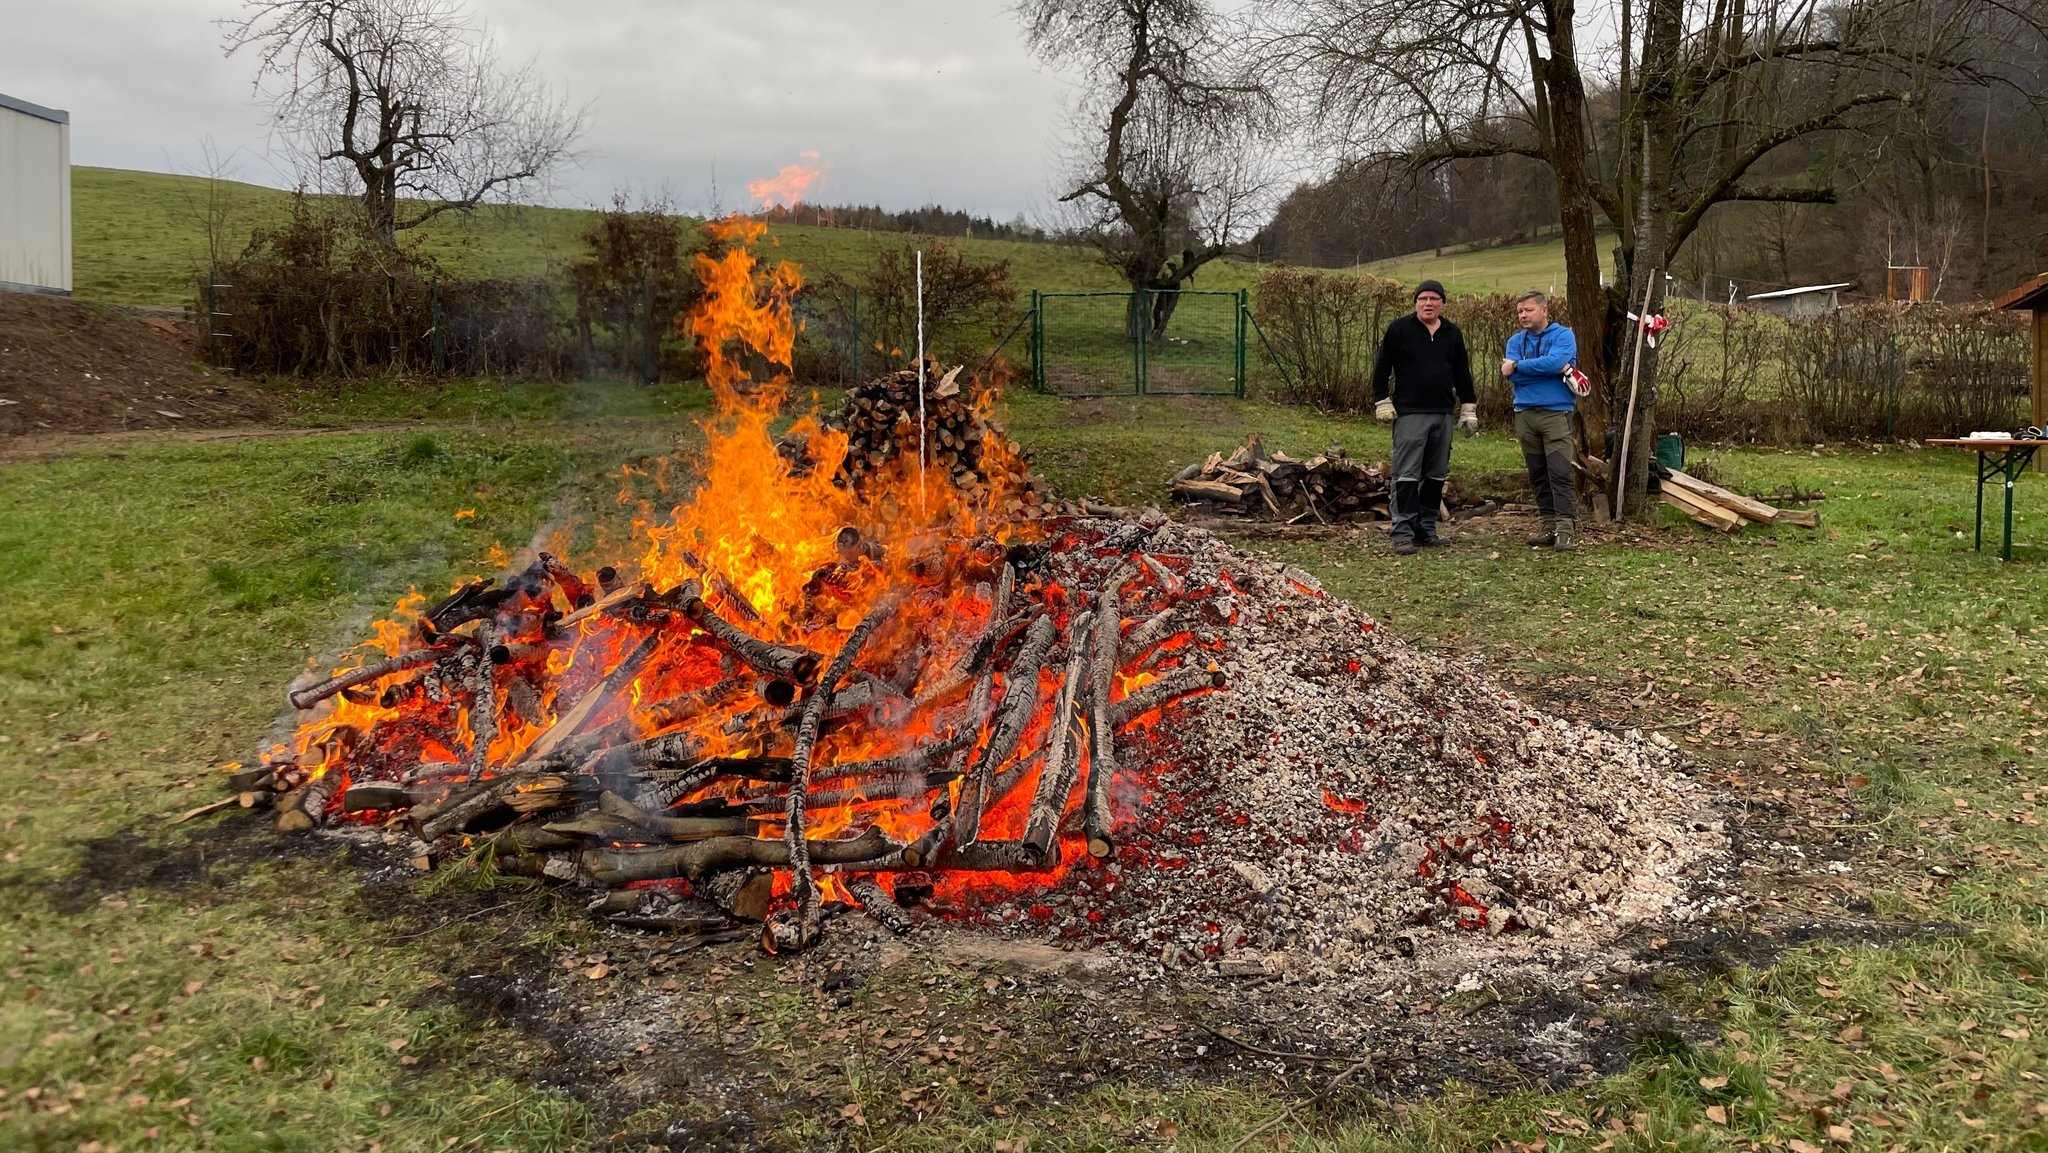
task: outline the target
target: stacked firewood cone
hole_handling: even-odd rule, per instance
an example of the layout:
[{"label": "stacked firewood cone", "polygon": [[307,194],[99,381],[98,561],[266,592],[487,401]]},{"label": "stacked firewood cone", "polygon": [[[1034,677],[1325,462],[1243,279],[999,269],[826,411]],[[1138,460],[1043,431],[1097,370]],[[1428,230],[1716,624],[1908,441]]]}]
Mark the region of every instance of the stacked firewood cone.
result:
[{"label": "stacked firewood cone", "polygon": [[923,405],[926,438],[920,447],[918,434],[919,402],[917,371],[906,369],[858,383],[849,390],[839,410],[825,421],[849,434],[848,452],[841,471],[857,491],[868,476],[917,462],[921,446],[927,469],[948,471],[964,497],[978,505],[991,489],[1000,496],[994,507],[1012,516],[1026,516],[1046,504],[1042,482],[1032,473],[1022,450],[990,416],[984,395],[961,385],[962,365],[941,372],[936,364],[927,364]]}]

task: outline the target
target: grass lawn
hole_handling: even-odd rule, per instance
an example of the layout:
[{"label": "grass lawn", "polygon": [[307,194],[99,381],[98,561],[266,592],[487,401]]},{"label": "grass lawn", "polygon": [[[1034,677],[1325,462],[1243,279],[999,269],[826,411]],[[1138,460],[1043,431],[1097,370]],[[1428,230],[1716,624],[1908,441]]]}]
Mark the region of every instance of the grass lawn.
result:
[{"label": "grass lawn", "polygon": [[[708,962],[734,1017],[713,1026],[735,1062],[765,1078],[746,1140],[778,1147],[894,1150],[1123,1148],[1344,1150],[1585,1149],[2040,1149],[2048,1146],[2047,898],[2039,817],[2048,658],[2048,482],[2020,481],[2016,564],[1970,552],[1968,459],[1934,451],[1710,452],[1730,488],[1824,488],[1821,531],[1713,537],[1670,514],[1630,543],[1611,536],[1568,558],[1536,553],[1481,528],[1446,551],[1397,559],[1372,530],[1256,538],[1418,643],[1474,657],[1547,707],[1607,724],[1662,728],[1699,758],[1755,847],[1776,840],[1818,864],[1787,875],[1762,851],[1749,860],[1750,902],[1709,948],[1671,929],[1673,960],[1642,980],[1660,1005],[1711,1028],[1657,1034],[1615,1073],[1570,1090],[1460,1085],[1386,1104],[1361,1085],[1319,1097],[1326,1074],[1267,1077],[1177,1061],[1135,1032],[1121,1049],[1088,1031],[1098,1006],[1064,986],[1026,996],[963,980],[936,961],[897,989],[863,989],[845,1011],[864,1023],[908,1012],[970,1022],[989,1049],[948,1079],[892,1048],[851,1048],[805,960]],[[282,842],[250,814],[167,819],[218,797],[217,767],[263,744],[280,715],[280,687],[311,658],[328,659],[411,584],[431,591],[549,526],[610,523],[617,464],[694,438],[697,390],[468,384],[443,392],[370,386],[293,398],[302,435],[106,448],[0,467],[0,592],[12,610],[0,632],[0,941],[10,995],[0,1002],[0,1149],[637,1149],[672,1123],[710,1124],[694,1089],[623,1119],[606,1115],[606,1082],[574,1079],[576,1043],[502,1021],[467,994],[478,971],[628,948],[588,927],[570,902],[478,886],[455,869],[423,879],[378,871],[378,856],[321,838]],[[1069,401],[1018,395],[1007,418],[1059,489],[1135,503],[1158,499],[1173,468],[1258,430],[1275,449],[1383,454],[1379,425],[1210,399]],[[1514,445],[1497,432],[1457,444],[1454,473],[1513,470]]]},{"label": "grass lawn", "polygon": [[[1518,292],[1531,288],[1560,293],[1564,290],[1565,254],[1561,237],[1473,250],[1428,250],[1364,263],[1359,270],[1375,276],[1411,285],[1425,279],[1438,279],[1453,293]],[[1612,276],[1611,234],[1602,233],[1600,237],[1602,267]]]}]

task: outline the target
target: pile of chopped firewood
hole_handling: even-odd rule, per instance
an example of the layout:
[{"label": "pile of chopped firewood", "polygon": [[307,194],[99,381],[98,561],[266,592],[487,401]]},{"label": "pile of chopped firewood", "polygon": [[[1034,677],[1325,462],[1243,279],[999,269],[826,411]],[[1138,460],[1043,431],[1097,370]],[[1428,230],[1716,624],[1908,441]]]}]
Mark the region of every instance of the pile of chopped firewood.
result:
[{"label": "pile of chopped firewood", "polygon": [[[1363,464],[1350,458],[1344,449],[1335,445],[1321,454],[1303,460],[1280,451],[1267,451],[1259,434],[1253,434],[1228,456],[1218,452],[1179,471],[1172,480],[1171,492],[1180,501],[1210,511],[1292,523],[1331,523],[1358,519],[1387,520],[1392,470],[1386,462]],[[1454,480],[1447,485],[1445,495],[1447,510],[1478,505]]]},{"label": "pile of chopped firewood", "polygon": [[1712,484],[1677,470],[1659,470],[1663,503],[1679,510],[1695,522],[1723,532],[1734,533],[1751,524],[1792,525],[1811,529],[1819,526],[1818,512],[1810,510],[1787,510]]},{"label": "pile of chopped firewood", "polygon": [[985,386],[962,387],[962,365],[940,372],[936,364],[927,366],[923,407],[925,435],[921,445],[918,437],[920,406],[917,371],[904,369],[850,387],[839,409],[824,422],[847,433],[850,441],[841,473],[858,489],[867,477],[917,461],[921,449],[926,467],[947,472],[966,499],[977,502],[985,495],[998,493],[1001,511],[1017,516],[1045,503],[1042,484],[1031,472],[1023,452],[991,418]]}]

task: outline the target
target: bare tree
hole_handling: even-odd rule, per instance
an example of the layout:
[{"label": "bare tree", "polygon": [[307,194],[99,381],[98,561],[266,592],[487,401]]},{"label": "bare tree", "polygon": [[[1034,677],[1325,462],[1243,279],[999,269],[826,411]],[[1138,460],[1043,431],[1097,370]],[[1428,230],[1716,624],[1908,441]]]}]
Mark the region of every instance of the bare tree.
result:
[{"label": "bare tree", "polygon": [[[1042,58],[1084,68],[1091,83],[1076,108],[1073,173],[1059,200],[1079,213],[1081,229],[1135,292],[1131,332],[1163,336],[1181,289],[1202,266],[1237,249],[1257,231],[1274,185],[1258,135],[1261,95],[1222,72],[1213,16],[1202,0],[1025,0],[1017,6],[1031,46]],[[1145,316],[1135,310],[1147,291],[1156,293]]]},{"label": "bare tree", "polygon": [[582,129],[583,113],[549,90],[530,63],[510,69],[500,64],[492,38],[457,0],[245,0],[242,19],[225,22],[227,55],[247,49],[260,60],[254,90],[269,102],[276,131],[298,160],[319,172],[341,169],[360,197],[372,232],[386,246],[395,246],[397,233],[449,211],[468,211],[491,196],[505,196],[572,158],[570,148]]},{"label": "bare tree", "polygon": [[[1406,0],[1402,3],[1356,3],[1352,0],[1272,0],[1249,39],[1262,76],[1285,104],[1302,113],[1313,131],[1339,149],[1366,156],[1399,157],[1427,167],[1462,159],[1520,155],[1545,161],[1554,173],[1566,251],[1568,320],[1595,354],[1582,359],[1597,382],[1604,379],[1598,354],[1605,317],[1598,247],[1591,127],[1582,72],[1576,0]],[[1597,389],[1588,419],[1596,430],[1607,422],[1602,390]]]}]

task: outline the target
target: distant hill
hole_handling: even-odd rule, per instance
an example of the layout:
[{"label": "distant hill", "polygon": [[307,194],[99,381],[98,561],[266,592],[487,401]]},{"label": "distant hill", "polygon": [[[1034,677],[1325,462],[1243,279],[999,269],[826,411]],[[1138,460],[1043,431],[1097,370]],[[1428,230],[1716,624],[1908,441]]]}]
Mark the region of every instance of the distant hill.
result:
[{"label": "distant hill", "polygon": [[[1562,293],[1565,283],[1565,258],[1562,238],[1478,249],[1459,247],[1437,251],[1427,250],[1365,263],[1358,269],[1370,275],[1412,284],[1428,278],[1442,281],[1451,293],[1518,292],[1532,288]],[[1614,237],[1605,233],[1600,238],[1602,270],[1611,278],[1613,271],[1611,253]]]},{"label": "distant hill", "polygon": [[[239,251],[253,230],[283,219],[290,209],[289,192],[237,182],[125,170],[75,166],[73,170],[74,283],[79,297],[120,303],[177,306],[193,301],[198,276],[209,265],[208,220],[220,220],[226,251]],[[594,214],[591,210],[487,205],[468,217],[448,213],[419,230],[425,250],[456,275],[480,277],[529,277],[560,270],[579,256],[581,232]],[[1019,291],[1114,291],[1122,284],[1088,249],[1057,244],[950,238],[979,260],[1008,259]],[[905,234],[776,224],[770,230],[775,255],[798,262],[813,274],[835,271],[850,274],[870,262],[876,253],[904,242]],[[1233,290],[1254,280],[1257,268],[1248,264],[1218,264],[1200,273],[1196,288]]]}]

